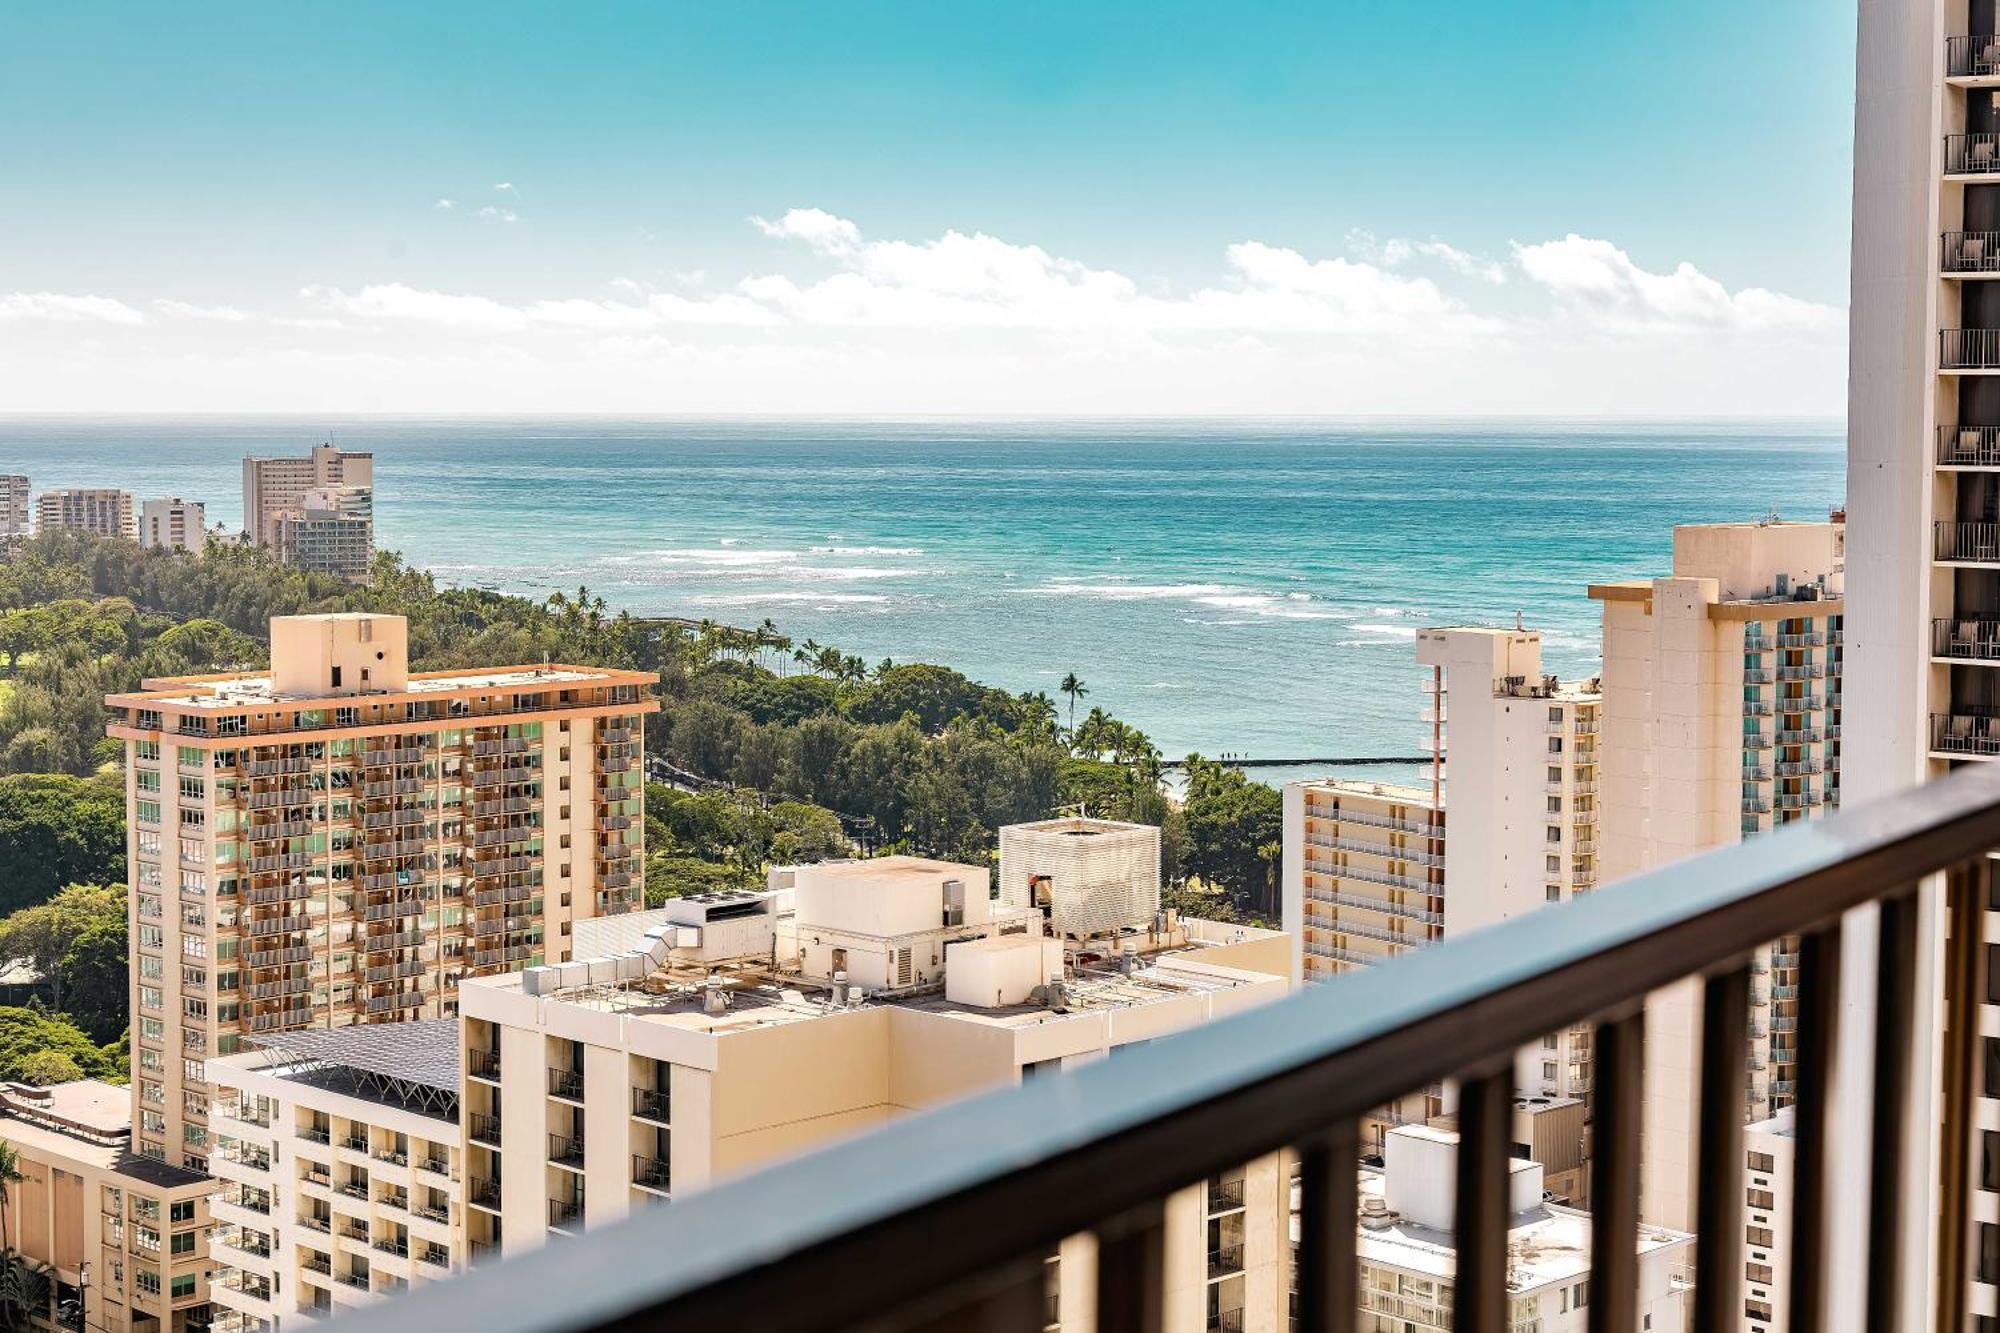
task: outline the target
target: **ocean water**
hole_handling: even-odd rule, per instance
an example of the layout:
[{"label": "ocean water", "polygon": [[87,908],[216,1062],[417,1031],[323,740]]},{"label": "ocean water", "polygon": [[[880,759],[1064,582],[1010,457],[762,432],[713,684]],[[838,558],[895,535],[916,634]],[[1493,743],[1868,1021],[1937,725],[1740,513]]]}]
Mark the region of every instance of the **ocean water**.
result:
[{"label": "ocean water", "polygon": [[1599,619],[1587,583],[1666,572],[1673,524],[1764,516],[1819,518],[1844,500],[1844,434],[1838,423],[1340,421],[493,420],[198,418],[0,419],[0,472],[27,472],[36,487],[93,484],[206,501],[211,522],[239,523],[242,455],[302,451],[321,438],[376,453],[378,541],[451,581],[537,595],[582,584],[619,607],[753,625],[768,617],[797,640],[815,639],[866,657],[944,662],[1006,688],[1049,691],[1072,670],[1088,684],[1085,699],[1146,730],[1166,752],[1309,758],[1418,754],[1420,694],[1411,638],[1424,624],[1524,622],[1543,631],[1547,667],[1569,678],[1596,669]]}]

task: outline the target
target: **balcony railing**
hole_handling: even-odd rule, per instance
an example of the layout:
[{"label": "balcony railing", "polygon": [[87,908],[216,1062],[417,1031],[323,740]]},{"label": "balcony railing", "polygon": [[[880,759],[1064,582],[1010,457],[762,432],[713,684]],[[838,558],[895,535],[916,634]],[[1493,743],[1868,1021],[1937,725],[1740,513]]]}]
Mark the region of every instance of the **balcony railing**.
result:
[{"label": "balcony railing", "polygon": [[1949,274],[2000,272],[2000,231],[1952,231],[1941,234],[1940,271]]},{"label": "balcony railing", "polygon": [[1946,72],[1949,77],[1979,77],[2000,74],[2000,36],[1973,34],[1946,37]]},{"label": "balcony railing", "polygon": [[1955,620],[1937,619],[1933,621],[1933,652],[1936,657],[2000,661],[2000,620],[1970,619]]},{"label": "balcony railing", "polygon": [[2000,134],[1983,132],[1947,135],[1944,142],[1945,152],[1944,172],[1951,175],[1976,175],[2000,172]]},{"label": "balcony railing", "polygon": [[[1097,1327],[1156,1328],[1169,1196],[1281,1149],[1299,1153],[1298,1327],[1344,1328],[1359,1305],[1355,1248],[1360,1123],[1373,1109],[1446,1079],[1458,1084],[1455,1315],[1461,1330],[1509,1327],[1508,1198],[1515,1052],[1553,1029],[1593,1023],[1594,1137],[1588,1306],[1615,1327],[1635,1327],[1645,996],[1693,974],[1705,996],[1699,1028],[1693,1324],[1733,1328],[1742,1319],[1746,1257],[1743,1218],[1752,956],[1780,936],[1800,939],[1797,1071],[1771,1094],[1797,1097],[1787,1280],[1796,1318],[1818,1327],[1839,1256],[1853,1253],[1859,1327],[1904,1327],[1903,1302],[1934,1299],[1920,1327],[1965,1327],[1980,936],[1992,850],[2000,846],[2000,775],[1980,766],[1871,805],[1653,870],[1611,890],[1460,936],[1090,1066],[911,1116],[590,1233],[574,1247],[545,1247],[370,1312],[372,1333],[431,1333],[444,1326],[527,1333],[564,1329],[748,1327],[767,1333],[869,1328],[1034,1328],[1044,1312],[1043,1259],[1063,1237],[1093,1232]],[[1917,1048],[1941,1065],[1945,1125],[1938,1176],[1903,1164],[1935,1126],[1911,1110]],[[1919,916],[1947,938],[1948,1014],[1930,1015],[1918,1041]],[[1875,1184],[1870,1202],[1843,1208],[1828,1196],[1832,1177]],[[1836,1014],[1864,1023],[1833,1069]]]},{"label": "balcony railing", "polygon": [[1935,541],[1934,550],[1936,559],[1974,563],[2000,563],[2000,523],[1939,521],[1934,524]]},{"label": "balcony railing", "polygon": [[1932,714],[1931,719],[1931,750],[1942,753],[1979,756],[2000,755],[2000,716],[1981,714]]},{"label": "balcony railing", "polygon": [[[2000,368],[2000,328],[1954,328],[1939,330],[1939,364],[1943,369],[1972,370]],[[1982,136],[1988,138],[2000,138],[2000,136]]]}]

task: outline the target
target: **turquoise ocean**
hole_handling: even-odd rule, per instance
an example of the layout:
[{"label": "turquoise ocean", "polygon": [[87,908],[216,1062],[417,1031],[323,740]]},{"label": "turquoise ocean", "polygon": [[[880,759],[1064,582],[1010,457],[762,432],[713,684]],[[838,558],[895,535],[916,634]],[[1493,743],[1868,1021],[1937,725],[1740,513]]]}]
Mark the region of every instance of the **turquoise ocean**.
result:
[{"label": "turquoise ocean", "polygon": [[1588,582],[1666,573],[1674,524],[1766,516],[1819,519],[1844,500],[1844,431],[1838,422],[794,420],[180,418],[0,418],[0,472],[24,472],[40,488],[99,484],[205,501],[211,522],[240,523],[240,459],[247,453],[300,453],[319,439],[376,452],[378,541],[448,581],[538,595],[583,584],[619,608],[753,625],[768,617],[797,640],[814,639],[866,657],[945,662],[997,686],[1049,691],[1074,670],[1093,703],[1146,730],[1166,752],[1313,758],[1418,754],[1420,694],[1411,638],[1425,624],[1526,624],[1543,630],[1547,666],[1568,678],[1594,672],[1600,639]]}]

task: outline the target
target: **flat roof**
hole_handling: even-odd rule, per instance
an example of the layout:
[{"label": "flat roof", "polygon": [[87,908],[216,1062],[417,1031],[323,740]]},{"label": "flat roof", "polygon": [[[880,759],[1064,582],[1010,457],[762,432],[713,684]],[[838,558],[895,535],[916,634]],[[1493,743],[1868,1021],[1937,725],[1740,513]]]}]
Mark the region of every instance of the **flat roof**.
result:
[{"label": "flat roof", "polygon": [[268,672],[210,677],[159,678],[140,691],[111,696],[109,701],[226,711],[263,704],[291,703],[347,706],[411,696],[466,690],[512,688],[537,685],[626,680],[651,682],[658,678],[650,673],[568,665],[522,665],[461,672],[411,673],[403,689],[350,694],[284,693],[275,690]]},{"label": "flat roof", "polygon": [[[719,1015],[705,1011],[706,968],[686,968],[681,975],[653,973],[654,986],[581,986],[542,997],[553,1002],[620,1014],[630,1019],[717,1035],[827,1017],[865,1009],[893,1007],[1001,1027],[1023,1027],[1066,1018],[1079,1011],[1136,1007],[1188,994],[1221,992],[1263,984],[1284,984],[1278,976],[1218,963],[1186,968],[1173,966],[1176,961],[1198,962],[1207,944],[1193,944],[1141,955],[1135,972],[1125,975],[1116,958],[1077,966],[1064,984],[1065,1012],[1058,1013],[1039,1003],[992,1007],[949,1002],[940,986],[918,993],[870,994],[858,1004],[835,1003],[829,982],[774,972],[765,964],[717,974],[729,1006]],[[975,941],[986,948],[1015,947],[1044,938],[1031,935],[995,935]],[[464,984],[519,989],[523,982],[518,974],[470,979]]]},{"label": "flat roof", "polygon": [[1356,779],[1328,778],[1306,781],[1301,785],[1317,790],[1342,795],[1353,795],[1434,808],[1432,793],[1428,788]]},{"label": "flat roof", "polygon": [[788,868],[798,871],[810,871],[814,877],[864,881],[892,878],[931,878],[941,875],[952,877],[970,873],[983,879],[990,873],[984,868],[966,863],[956,863],[904,854],[876,858],[850,859],[812,863]]},{"label": "flat roof", "polygon": [[[1545,1204],[1516,1215],[1510,1222],[1507,1247],[1507,1271],[1509,1292],[1521,1293],[1582,1278],[1590,1271],[1592,1220],[1587,1212]],[[1393,1220],[1381,1228],[1357,1226],[1357,1249],[1360,1260],[1442,1279],[1454,1278],[1456,1267],[1455,1239],[1451,1231],[1422,1226],[1393,1213]],[[1641,1255],[1692,1244],[1692,1234],[1644,1225],[1639,1229],[1637,1251]],[[1364,1168],[1358,1177],[1361,1200],[1382,1199],[1386,1180],[1380,1171]],[[1292,1222],[1296,1239],[1296,1214]]]},{"label": "flat roof", "polygon": [[248,1037],[251,1045],[278,1055],[290,1063],[305,1066],[332,1066],[453,1093],[459,1091],[462,1065],[458,1019],[452,1018],[385,1024],[354,1024],[340,1027],[301,1029]]},{"label": "flat roof", "polygon": [[131,1089],[87,1078],[36,1090],[10,1084],[0,1096],[0,1137],[26,1152],[55,1162],[66,1161],[112,1172],[162,1190],[207,1189],[213,1182],[202,1174],[134,1153],[130,1147]]}]

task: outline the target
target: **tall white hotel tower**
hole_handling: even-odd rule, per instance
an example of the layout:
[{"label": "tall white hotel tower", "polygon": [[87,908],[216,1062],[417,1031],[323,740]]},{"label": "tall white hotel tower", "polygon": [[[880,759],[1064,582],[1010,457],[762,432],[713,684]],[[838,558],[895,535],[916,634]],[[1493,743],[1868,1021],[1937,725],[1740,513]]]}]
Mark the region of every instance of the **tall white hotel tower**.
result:
[{"label": "tall white hotel tower", "polygon": [[[2000,52],[1994,0],[1859,0],[1849,399],[1847,694],[1844,788],[1851,804],[2000,755],[2000,113]],[[1974,1072],[1970,1098],[1955,1106],[1945,1093],[1940,1033],[1967,1022],[2000,1034],[2000,1013],[1982,1006],[1977,963],[1947,986],[1949,896],[1942,885],[1926,887],[1919,927],[1920,988],[1916,1030],[1930,1036],[1914,1053],[1915,1123],[1928,1126],[1900,1175],[1912,1193],[1911,1270],[1969,1282],[1973,1327],[1994,1327],[2000,1251],[2000,1194],[1973,1189],[1972,1272],[1956,1277],[1939,1269],[1937,1189],[1953,1161],[1976,1163],[1999,1142],[2000,1102],[1977,1094],[1994,1090],[2000,1067]],[[1840,1078],[1850,1084],[1867,1079],[1872,985],[1843,985]],[[1842,1173],[1828,1215],[1848,1218],[1866,1210],[1868,1179]],[[1862,1252],[1859,1228],[1836,1224],[1831,1272],[1854,1275]],[[1871,926],[1846,931],[1847,975],[1859,982],[1875,939]],[[1929,1327],[1937,1291],[1906,1291],[1905,1327]],[[1982,903],[1962,905],[1985,941],[2000,940],[2000,922]],[[1854,1151],[1866,1126],[1841,1126],[1834,1152]]]}]

